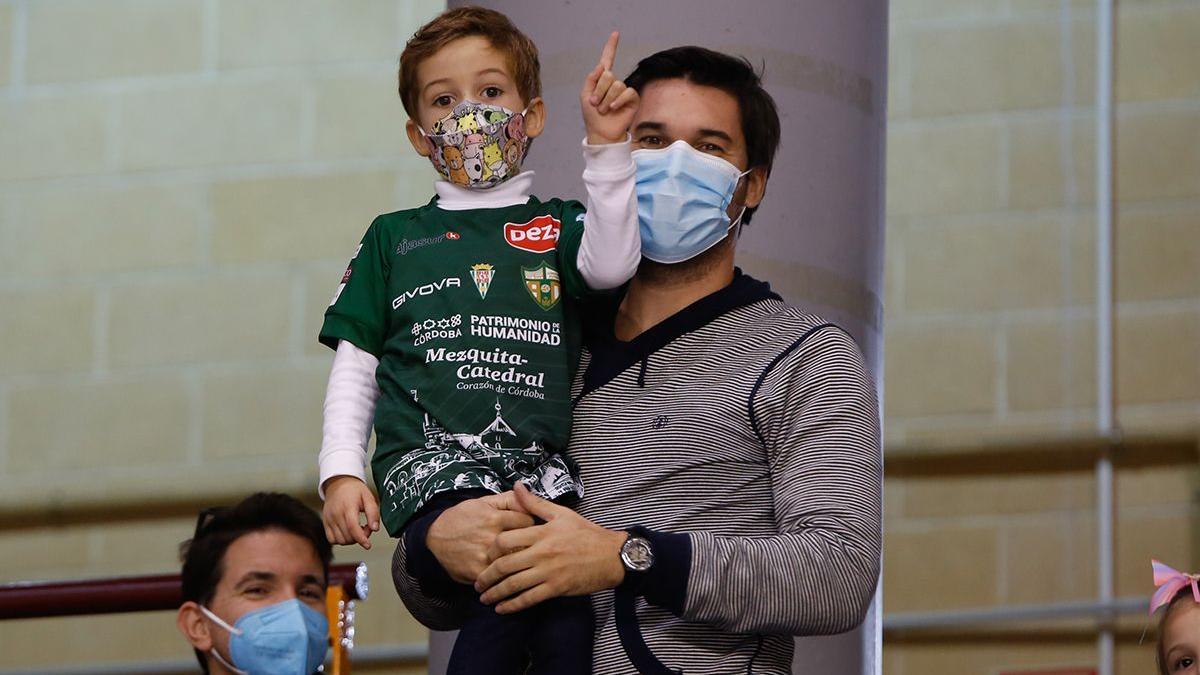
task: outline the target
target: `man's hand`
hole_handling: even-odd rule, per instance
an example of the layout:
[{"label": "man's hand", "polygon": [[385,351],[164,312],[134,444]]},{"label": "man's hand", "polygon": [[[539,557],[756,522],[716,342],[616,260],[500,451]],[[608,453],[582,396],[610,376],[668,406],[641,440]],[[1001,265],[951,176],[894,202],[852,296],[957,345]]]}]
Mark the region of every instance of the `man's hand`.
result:
[{"label": "man's hand", "polygon": [[430,526],[426,538],[426,545],[450,577],[458,583],[472,584],[489,563],[488,552],[500,534],[506,531],[530,527],[534,522],[531,516],[526,514],[511,491],[501,494],[485,496],[462,502],[442,512]]},{"label": "man's hand", "polygon": [[594,145],[620,143],[624,140],[639,104],[639,96],[636,90],[629,88],[613,74],[613,68],[619,33],[613,31],[604,47],[598,64],[585,79],[580,96],[581,107],[587,133],[587,143]]},{"label": "man's hand", "polygon": [[[322,518],[327,539],[334,544],[351,544],[356,542],[365,549],[371,549],[369,536],[380,529],[380,517],[378,503],[368,486],[361,480],[352,476],[340,475],[327,480],[325,486],[325,500],[322,512]],[[366,514],[366,525],[361,523],[360,514]]]},{"label": "man's hand", "polygon": [[535,496],[522,484],[518,483],[513,490],[521,507],[546,522],[542,525],[501,533],[487,556],[494,561],[478,576],[474,586],[484,604],[500,603],[494,607],[497,613],[504,614],[517,612],[554,597],[584,595],[618,586],[623,581],[625,572],[619,556],[627,536],[626,532],[609,530],[595,524],[571,510]]}]

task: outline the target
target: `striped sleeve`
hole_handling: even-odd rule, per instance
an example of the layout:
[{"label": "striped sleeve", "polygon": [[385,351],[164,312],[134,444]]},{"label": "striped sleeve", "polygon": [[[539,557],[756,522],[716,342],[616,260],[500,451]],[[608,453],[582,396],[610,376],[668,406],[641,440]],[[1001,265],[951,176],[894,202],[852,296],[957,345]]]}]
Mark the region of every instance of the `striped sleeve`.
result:
[{"label": "striped sleeve", "polygon": [[882,469],[877,398],[860,353],[851,337],[828,323],[811,329],[769,364],[750,395],[750,418],[756,434],[767,450],[777,536],[723,536],[708,532],[691,532],[692,558],[683,619],[717,625],[727,631],[803,635],[831,634],[850,630],[862,621],[872,597],[880,570]]},{"label": "striped sleeve", "polygon": [[396,589],[404,604],[414,618],[430,629],[437,630],[454,630],[460,628],[464,622],[469,608],[464,602],[456,602],[461,596],[440,597],[424,592],[419,582],[410,569],[406,544],[407,536],[398,539],[392,562],[392,578]]}]

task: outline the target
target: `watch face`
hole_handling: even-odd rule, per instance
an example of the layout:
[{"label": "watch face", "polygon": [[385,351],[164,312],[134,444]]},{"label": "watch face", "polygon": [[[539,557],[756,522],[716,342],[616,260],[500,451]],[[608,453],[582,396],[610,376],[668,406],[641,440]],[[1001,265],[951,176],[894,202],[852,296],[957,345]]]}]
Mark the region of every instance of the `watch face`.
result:
[{"label": "watch face", "polygon": [[639,572],[649,570],[653,563],[653,553],[649,541],[641,537],[630,537],[622,547],[621,556],[623,562],[628,569]]}]

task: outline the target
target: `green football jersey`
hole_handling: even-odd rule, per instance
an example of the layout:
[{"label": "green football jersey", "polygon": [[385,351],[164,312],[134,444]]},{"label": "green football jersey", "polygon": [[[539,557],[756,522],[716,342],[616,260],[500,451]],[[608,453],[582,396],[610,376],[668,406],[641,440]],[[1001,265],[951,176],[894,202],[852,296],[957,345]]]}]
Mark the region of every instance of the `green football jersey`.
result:
[{"label": "green football jersey", "polygon": [[530,199],[526,204],[503,208],[454,211],[438,209],[436,197],[424,207],[378,216],[366,232],[326,312],[319,340],[333,348],[343,339],[378,357],[377,379],[380,391],[375,416],[376,450],[371,461],[385,525],[394,537],[417,510],[434,495],[448,490],[478,488],[500,493],[521,480],[547,499],[582,493],[577,470],[565,454],[570,431],[570,379],[579,352],[574,300],[588,291],[575,263],[583,234],[584,207],[576,201]]}]

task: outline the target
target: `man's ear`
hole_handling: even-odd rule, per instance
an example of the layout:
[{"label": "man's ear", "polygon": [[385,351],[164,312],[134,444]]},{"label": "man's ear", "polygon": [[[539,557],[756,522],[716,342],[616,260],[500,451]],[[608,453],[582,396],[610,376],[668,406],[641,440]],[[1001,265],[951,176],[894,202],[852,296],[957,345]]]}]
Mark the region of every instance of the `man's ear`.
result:
[{"label": "man's ear", "polygon": [[743,204],[748,208],[753,208],[758,206],[761,202],[765,194],[767,179],[767,173],[765,167],[754,167],[746,176],[746,190]]},{"label": "man's ear", "polygon": [[178,610],[176,622],[179,630],[194,648],[202,652],[207,652],[212,649],[213,644],[209,622],[200,610],[198,604],[192,601],[184,602]]},{"label": "man's ear", "polygon": [[427,138],[421,134],[420,127],[410,118],[406,123],[406,132],[412,146],[417,153],[423,157],[428,157],[431,152]]},{"label": "man's ear", "polygon": [[526,137],[534,138],[540,135],[544,129],[546,120],[546,112],[545,105],[541,97],[535,97],[527,106],[524,124]]}]

